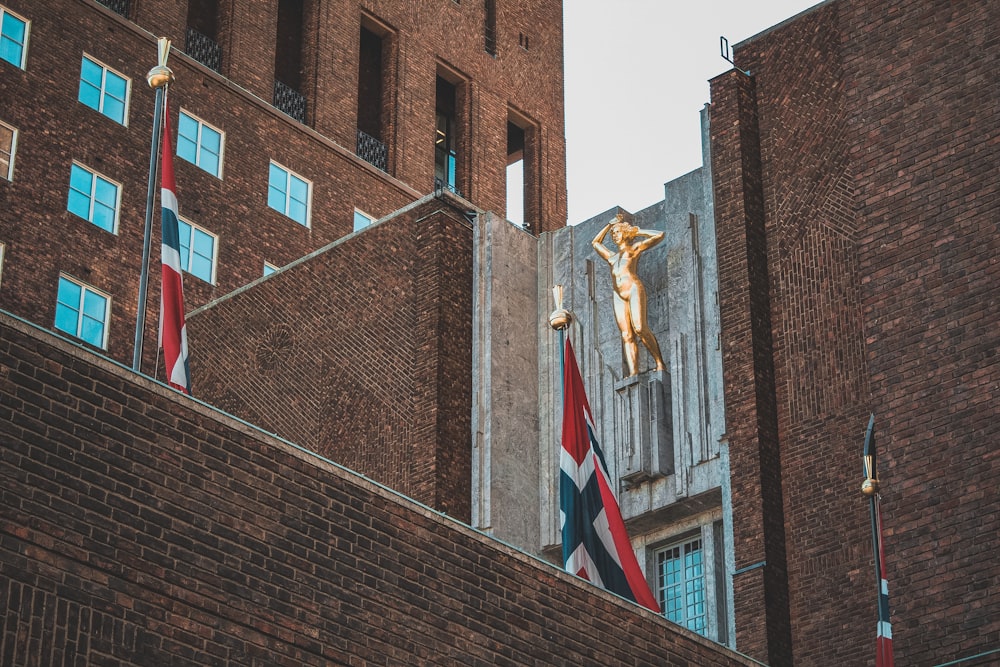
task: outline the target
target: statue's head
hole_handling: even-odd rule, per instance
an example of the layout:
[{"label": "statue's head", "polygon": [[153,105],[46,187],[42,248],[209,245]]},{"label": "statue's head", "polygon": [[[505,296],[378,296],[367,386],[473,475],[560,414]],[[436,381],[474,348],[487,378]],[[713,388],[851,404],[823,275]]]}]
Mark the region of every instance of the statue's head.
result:
[{"label": "statue's head", "polygon": [[612,239],[617,245],[621,246],[623,242],[631,241],[636,236],[637,228],[633,225],[626,221],[622,213],[618,213],[615,218],[610,230]]}]

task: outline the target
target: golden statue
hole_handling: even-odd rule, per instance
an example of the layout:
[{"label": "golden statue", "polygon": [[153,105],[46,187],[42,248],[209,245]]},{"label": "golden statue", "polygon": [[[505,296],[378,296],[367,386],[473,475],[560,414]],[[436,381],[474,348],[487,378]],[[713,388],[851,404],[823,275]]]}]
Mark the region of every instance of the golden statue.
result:
[{"label": "golden statue", "polygon": [[[645,289],[637,274],[638,261],[642,253],[663,240],[664,232],[639,229],[625,220],[621,212],[593,238],[592,245],[598,254],[609,263],[614,286],[613,300],[615,317],[621,333],[627,364],[627,377],[638,373],[638,350],[637,339],[641,341],[656,362],[656,370],[664,370],[665,366],[658,344],[648,325]],[[618,247],[618,252],[613,253],[602,244],[609,230],[613,241]]]}]

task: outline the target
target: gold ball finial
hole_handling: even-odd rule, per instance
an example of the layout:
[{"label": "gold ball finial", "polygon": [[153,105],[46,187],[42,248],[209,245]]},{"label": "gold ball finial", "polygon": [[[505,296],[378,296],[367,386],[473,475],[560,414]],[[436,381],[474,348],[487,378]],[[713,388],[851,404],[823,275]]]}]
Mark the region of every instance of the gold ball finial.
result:
[{"label": "gold ball finial", "polygon": [[549,324],[555,330],[560,331],[566,329],[572,321],[572,314],[562,306],[563,300],[563,289],[562,285],[554,285],[553,292],[556,308],[549,316]]},{"label": "gold ball finial", "polygon": [[155,89],[160,88],[169,84],[174,80],[174,76],[170,68],[163,66],[156,66],[147,73],[147,81],[151,88]]},{"label": "gold ball finial", "polygon": [[863,483],[861,487],[861,492],[865,495],[870,497],[878,494],[880,489],[880,485],[878,480],[873,478],[868,478]]},{"label": "gold ball finial", "polygon": [[147,81],[151,88],[156,89],[167,85],[175,79],[172,70],[166,65],[169,54],[170,42],[165,36],[158,39],[158,65],[151,69],[147,75]]}]

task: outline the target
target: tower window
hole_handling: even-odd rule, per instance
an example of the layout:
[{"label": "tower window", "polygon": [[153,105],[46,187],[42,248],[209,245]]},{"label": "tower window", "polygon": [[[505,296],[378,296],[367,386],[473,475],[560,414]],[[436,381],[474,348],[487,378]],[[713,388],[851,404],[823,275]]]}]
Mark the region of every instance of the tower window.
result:
[{"label": "tower window", "polygon": [[177,155],[185,160],[194,164],[216,177],[221,178],[222,170],[223,138],[222,132],[189,113],[182,110],[179,115],[177,146]]},{"label": "tower window", "polygon": [[279,0],[278,6],[275,66],[274,104],[280,110],[299,121],[304,123],[306,119],[306,99],[302,92],[303,42],[304,10],[302,0]]},{"label": "tower window", "polygon": [[493,56],[497,56],[497,10],[496,6],[497,0],[484,0],[484,10],[485,14],[484,21],[484,46],[487,53]]},{"label": "tower window", "polygon": [[268,196],[268,205],[304,226],[309,227],[309,214],[311,194],[311,183],[305,179],[276,163],[271,161],[269,171]]},{"label": "tower window", "polygon": [[13,171],[17,140],[17,129],[0,121],[0,177],[9,180],[13,180]]},{"label": "tower window", "polygon": [[108,232],[116,233],[120,195],[120,186],[100,175],[74,162],[71,168],[71,175],[67,206],[68,211],[89,221]]},{"label": "tower window", "polygon": [[444,187],[457,192],[456,172],[457,168],[456,103],[456,89],[454,85],[439,76],[436,82],[436,122],[434,142],[435,146],[435,187]]},{"label": "tower window", "polygon": [[704,558],[704,552],[701,538],[697,538],[658,550],[655,555],[656,565],[656,590],[659,603],[667,619],[672,621],[702,635],[706,635],[707,623]]},{"label": "tower window", "polygon": [[221,72],[221,48],[218,43],[219,23],[219,15],[218,0],[189,0],[188,6],[186,39],[185,52],[194,59],[217,72]]}]

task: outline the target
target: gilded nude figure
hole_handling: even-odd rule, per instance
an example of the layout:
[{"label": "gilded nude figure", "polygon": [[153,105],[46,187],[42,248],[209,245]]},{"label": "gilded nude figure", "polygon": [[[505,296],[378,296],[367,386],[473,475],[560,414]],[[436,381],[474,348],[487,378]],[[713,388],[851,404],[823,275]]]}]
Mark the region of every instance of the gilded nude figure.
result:
[{"label": "gilded nude figure", "polygon": [[[620,212],[616,217],[603,228],[592,241],[592,245],[597,253],[608,262],[614,285],[613,302],[616,321],[620,330],[627,364],[627,377],[638,374],[638,341],[642,342],[656,363],[656,370],[664,370],[665,366],[656,338],[649,328],[647,320],[646,291],[637,274],[637,266],[641,253],[663,241],[664,232],[640,229],[626,221]],[[609,231],[618,251],[614,253],[602,244]]]}]

